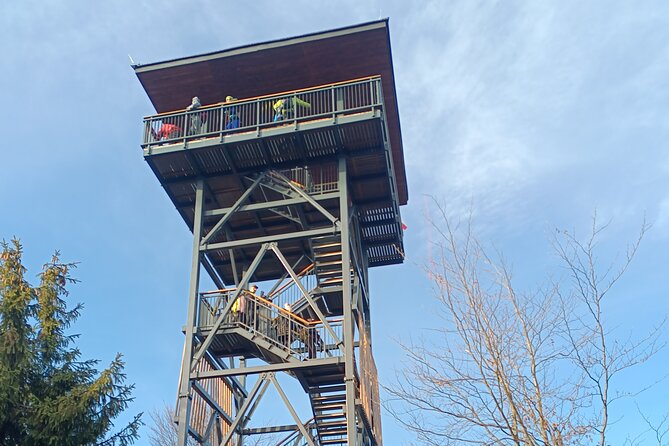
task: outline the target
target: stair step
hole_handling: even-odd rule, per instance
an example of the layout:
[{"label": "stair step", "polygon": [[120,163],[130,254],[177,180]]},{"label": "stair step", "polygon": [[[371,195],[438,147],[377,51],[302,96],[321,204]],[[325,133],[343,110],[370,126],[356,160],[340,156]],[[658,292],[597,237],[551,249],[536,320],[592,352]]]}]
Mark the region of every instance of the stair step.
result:
[{"label": "stair step", "polygon": [[333,252],[315,252],[314,255],[314,260],[315,262],[322,261],[327,261],[331,259],[341,259],[342,257],[341,253],[340,251],[337,251]]},{"label": "stair step", "polygon": [[337,402],[335,403],[331,403],[329,404],[325,403],[313,404],[313,408],[315,412],[318,411],[336,410],[340,410],[343,408],[343,404],[341,402]]},{"label": "stair step", "polygon": [[348,432],[346,428],[339,428],[339,429],[328,431],[320,431],[319,429],[318,433],[321,438],[325,437],[334,436],[339,436],[344,435]]},{"label": "stair step", "polygon": [[322,413],[316,414],[314,418],[317,422],[321,420],[325,420],[327,419],[331,420],[336,419],[345,419],[346,415],[342,412],[337,412],[335,413]]},{"label": "stair step", "polygon": [[341,258],[341,251],[326,251],[324,252],[315,252],[315,259],[330,257],[337,257]]},{"label": "stair step", "polygon": [[332,243],[340,243],[340,237],[337,235],[325,235],[327,236],[316,237],[312,239],[312,243],[315,245],[320,245]]},{"label": "stair step", "polygon": [[337,278],[333,278],[327,279],[323,281],[319,284],[321,287],[324,286],[337,284],[341,284],[343,281],[341,277]]},{"label": "stair step", "polygon": [[332,242],[320,244],[312,244],[312,248],[314,251],[319,250],[325,250],[330,249],[337,248],[341,251],[341,245],[338,240],[337,242]]},{"label": "stair step", "polygon": [[340,260],[315,261],[315,265],[316,269],[319,269],[325,267],[336,265],[342,265],[343,260],[339,259]]},{"label": "stair step", "polygon": [[340,419],[342,420],[330,421],[319,421],[317,424],[319,432],[331,432],[345,427],[347,423],[346,419]]},{"label": "stair step", "polygon": [[341,395],[318,396],[311,397],[311,401],[321,404],[322,403],[331,403],[335,402],[342,403],[347,400],[346,399],[346,393]]},{"label": "stair step", "polygon": [[346,390],[346,384],[336,384],[329,386],[318,386],[309,388],[309,393],[313,395],[314,394],[319,394],[337,392],[341,392]]},{"label": "stair step", "polygon": [[316,264],[316,266],[315,270],[317,274],[322,270],[335,269],[339,271],[343,270],[342,269],[342,260],[337,260],[339,261],[320,262]]},{"label": "stair step", "polygon": [[330,295],[333,293],[339,292],[343,291],[341,286],[336,287],[334,286],[330,286],[328,287],[323,289],[323,288],[318,287],[312,290],[312,294],[316,296],[316,295],[320,296],[325,295]]},{"label": "stair step", "polygon": [[317,426],[318,426],[319,430],[322,428],[326,430],[329,428],[339,428],[345,426],[346,426],[346,420],[344,419],[342,420],[336,421],[322,422],[318,422]]},{"label": "stair step", "polygon": [[330,393],[337,392],[342,392],[346,391],[346,384],[334,384],[330,386],[316,386],[308,388],[311,395],[316,394]]},{"label": "stair step", "polygon": [[311,400],[315,403],[327,402],[340,401],[345,401],[346,399],[346,395],[344,394],[335,394],[333,395],[326,396],[312,397]]},{"label": "stair step", "polygon": [[341,278],[341,271],[339,270],[335,270],[333,271],[328,271],[320,272],[316,275],[320,278],[326,277],[325,278],[327,279],[321,279],[324,280],[331,279],[337,277]]},{"label": "stair step", "polygon": [[319,268],[316,272],[316,276],[319,277],[323,276],[325,274],[337,274],[342,277],[342,271],[341,266],[331,266],[329,267],[323,268]]},{"label": "stair step", "polygon": [[316,276],[319,280],[319,285],[323,280],[335,278],[336,277],[341,278],[342,274],[340,269],[334,269],[336,270],[323,271],[319,271]]},{"label": "stair step", "polygon": [[346,438],[341,438],[343,439],[325,439],[320,442],[321,445],[344,445],[348,444]]},{"label": "stair step", "polygon": [[319,257],[332,257],[337,256],[341,257],[342,254],[341,249],[341,245],[337,244],[336,246],[312,246],[312,250],[314,253],[314,257],[318,258]]}]

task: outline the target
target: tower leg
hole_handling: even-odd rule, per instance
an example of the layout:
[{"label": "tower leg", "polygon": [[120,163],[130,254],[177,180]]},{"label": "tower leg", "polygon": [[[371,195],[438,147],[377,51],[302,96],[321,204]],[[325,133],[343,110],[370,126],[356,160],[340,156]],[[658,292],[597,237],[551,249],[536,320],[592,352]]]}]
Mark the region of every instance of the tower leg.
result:
[{"label": "tower leg", "polygon": [[196,324],[196,312],[199,289],[200,269],[200,244],[202,228],[202,220],[204,197],[204,187],[202,179],[196,182],[196,196],[193,235],[192,261],[188,302],[187,319],[185,329],[185,344],[181,368],[182,372],[179,387],[177,416],[178,426],[177,446],[186,446],[187,442],[192,399],[191,392],[190,374],[193,350],[194,332]]},{"label": "tower leg", "polygon": [[342,264],[343,309],[344,317],[344,340],[345,372],[346,404],[345,408],[347,424],[347,437],[349,445],[356,445],[357,433],[355,405],[356,391],[354,353],[354,325],[352,305],[352,293],[350,275],[351,255],[350,248],[349,199],[348,194],[346,158],[342,157],[339,160],[338,176],[340,196],[340,209]]}]

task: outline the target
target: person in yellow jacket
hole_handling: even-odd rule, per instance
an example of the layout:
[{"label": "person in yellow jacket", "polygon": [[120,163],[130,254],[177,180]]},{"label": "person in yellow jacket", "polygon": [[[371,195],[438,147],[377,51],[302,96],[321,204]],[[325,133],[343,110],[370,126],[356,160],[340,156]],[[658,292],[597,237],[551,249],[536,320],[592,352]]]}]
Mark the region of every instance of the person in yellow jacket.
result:
[{"label": "person in yellow jacket", "polygon": [[235,300],[231,309],[233,317],[233,321],[241,322],[246,323],[245,317],[246,311],[247,298],[244,291],[238,295],[237,300]]},{"label": "person in yellow jacket", "polygon": [[294,113],[298,105],[299,106],[307,109],[311,107],[310,103],[300,99],[295,96],[291,96],[291,97],[279,99],[273,103],[273,108],[275,112],[275,115],[272,122],[277,122],[285,119],[289,119],[294,117]]}]

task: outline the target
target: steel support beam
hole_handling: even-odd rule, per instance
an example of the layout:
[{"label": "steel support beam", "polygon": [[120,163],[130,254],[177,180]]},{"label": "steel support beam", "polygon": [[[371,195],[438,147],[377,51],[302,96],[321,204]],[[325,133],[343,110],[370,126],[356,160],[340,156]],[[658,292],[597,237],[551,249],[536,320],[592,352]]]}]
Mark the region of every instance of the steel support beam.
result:
[{"label": "steel support beam", "polygon": [[209,438],[216,424],[216,420],[218,419],[217,413],[216,411],[212,411],[203,436],[205,438]]},{"label": "steel support beam", "polygon": [[308,194],[303,190],[296,186],[286,177],[282,174],[275,171],[271,171],[270,175],[279,179],[288,187],[296,193],[319,211],[329,220],[335,225],[338,226],[339,220],[335,217]]},{"label": "steel support beam", "polygon": [[357,427],[355,406],[356,394],[356,379],[354,346],[355,336],[352,303],[352,293],[350,275],[351,262],[348,187],[346,157],[340,157],[338,167],[339,178],[340,204],[341,233],[342,271],[344,331],[343,335],[344,339],[345,378],[346,400],[345,409],[347,424],[347,437],[349,444],[355,444],[357,433]]},{"label": "steel support beam", "polygon": [[204,199],[204,187],[203,180],[197,180],[196,188],[195,217],[194,215],[192,258],[186,327],[186,335],[181,367],[182,371],[179,386],[177,422],[178,420],[177,441],[177,446],[186,446],[189,428],[191,406],[192,400],[190,374],[192,363],[194,332],[196,328],[196,314],[199,289],[200,269],[201,262],[200,241],[202,226],[202,218]]},{"label": "steel support beam", "polygon": [[265,173],[262,173],[242,195],[230,209],[231,210],[222,216],[222,217],[207,234],[201,241],[201,246],[206,245],[209,240],[216,235],[223,226],[239,209],[248,199],[260,183],[265,177]]},{"label": "steel support beam", "polygon": [[216,271],[210,260],[204,254],[201,258],[202,264],[216,286],[220,289],[225,288],[225,284],[219,275]]},{"label": "steel support beam", "polygon": [[279,384],[274,374],[271,374],[269,378],[273,383],[277,391],[283,400],[291,415],[295,421],[300,432],[305,440],[309,446],[315,446],[313,440],[306,429],[295,410],[291,404],[285,393]]},{"label": "steel support beam", "polygon": [[191,373],[191,379],[201,379],[231,377],[242,375],[248,375],[282,371],[295,371],[303,369],[309,369],[313,370],[317,367],[324,367],[342,364],[343,360],[341,357],[331,357],[329,358],[322,358],[312,362],[308,361],[293,363],[287,363],[269,364],[258,366],[254,366],[242,368],[235,368],[207,371],[195,371]]},{"label": "steel support beam", "polygon": [[246,412],[256,397],[261,398],[270,383],[269,378],[265,375],[262,374],[249,393],[249,397],[244,402],[240,408],[225,437],[220,442],[219,446],[226,446],[245,417]]},{"label": "steel support beam", "polygon": [[[282,284],[284,280],[288,277],[288,272],[286,272],[278,279],[277,279],[272,287],[267,293],[267,294],[271,296]],[[306,258],[303,254],[292,266],[293,270],[294,269]]]},{"label": "steel support beam", "polygon": [[[233,394],[245,399],[248,395],[246,390],[238,380],[233,376],[232,376],[229,383],[232,387]],[[224,370],[228,368],[224,363],[210,354],[207,354],[206,356],[210,363],[219,370]]]},{"label": "steel support beam", "polygon": [[257,245],[260,245],[266,243],[277,242],[283,240],[298,238],[308,238],[336,233],[336,228],[331,227],[322,228],[274,235],[234,241],[208,244],[201,248],[205,251],[210,251],[222,249],[232,249]]},{"label": "steel support beam", "polygon": [[[260,210],[294,205],[299,204],[308,203],[308,201],[301,197],[296,198],[290,198],[265,202],[259,203],[247,204],[240,206],[237,212],[241,212],[256,211]],[[335,192],[327,193],[319,195],[309,195],[316,202],[331,200],[338,198],[339,194]],[[231,207],[227,208],[209,210],[204,213],[205,218],[228,214],[233,209]]]},{"label": "steel support beam", "polygon": [[[282,425],[280,426],[273,426],[258,428],[254,428],[244,429],[243,432],[246,435],[252,435],[272,433],[287,432],[294,432],[298,430],[298,425]],[[311,427],[308,423],[306,427]]]}]

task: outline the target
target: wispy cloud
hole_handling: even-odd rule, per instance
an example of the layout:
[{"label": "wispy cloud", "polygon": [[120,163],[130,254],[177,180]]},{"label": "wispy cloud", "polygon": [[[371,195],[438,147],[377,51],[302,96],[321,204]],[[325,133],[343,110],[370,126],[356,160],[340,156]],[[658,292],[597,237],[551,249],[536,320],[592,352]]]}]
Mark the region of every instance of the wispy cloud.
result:
[{"label": "wispy cloud", "polygon": [[[468,212],[472,200],[478,211],[492,218],[529,219],[541,201],[550,198],[553,206],[567,209],[577,203],[587,209],[614,207],[619,192],[610,188],[611,176],[631,180],[636,173],[626,173],[623,152],[630,149],[625,143],[640,127],[666,130],[667,115],[648,97],[653,91],[666,96],[665,74],[669,65],[660,37],[646,37],[648,31],[658,29],[652,14],[642,8],[619,8],[618,14],[610,14],[606,6],[536,2],[496,3],[455,2],[447,9],[438,2],[430,2],[428,6],[409,15],[409,24],[402,25],[394,46],[407,56],[398,77],[407,163],[414,189],[425,190],[447,198],[454,213]],[[649,147],[654,164],[661,155],[656,147]],[[664,53],[653,53],[660,47]]]}]

